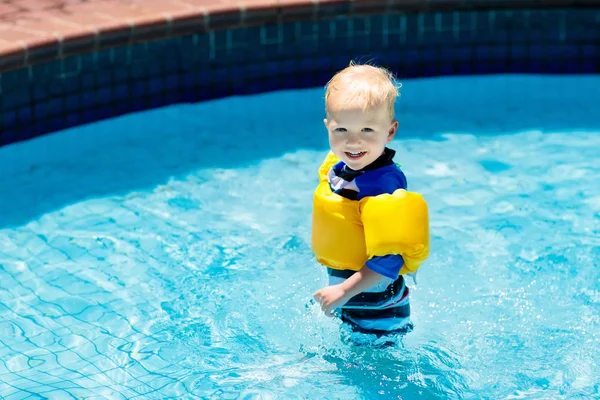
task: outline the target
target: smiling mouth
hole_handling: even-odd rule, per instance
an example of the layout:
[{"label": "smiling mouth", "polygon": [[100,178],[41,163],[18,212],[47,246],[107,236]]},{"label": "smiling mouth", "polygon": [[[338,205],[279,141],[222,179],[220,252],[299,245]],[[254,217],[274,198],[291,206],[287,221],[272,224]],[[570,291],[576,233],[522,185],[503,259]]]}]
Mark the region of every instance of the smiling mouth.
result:
[{"label": "smiling mouth", "polygon": [[365,154],[367,153],[365,152],[345,152],[345,155],[349,158],[354,160],[359,159]]}]

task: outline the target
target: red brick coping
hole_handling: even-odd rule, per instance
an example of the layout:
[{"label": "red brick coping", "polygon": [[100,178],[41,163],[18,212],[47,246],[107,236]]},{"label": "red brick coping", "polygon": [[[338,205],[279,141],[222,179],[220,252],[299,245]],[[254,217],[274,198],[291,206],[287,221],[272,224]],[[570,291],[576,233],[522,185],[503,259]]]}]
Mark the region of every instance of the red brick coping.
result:
[{"label": "red brick coping", "polygon": [[21,68],[71,55],[89,52],[105,48],[126,45],[156,39],[228,28],[357,14],[422,11],[438,11],[468,9],[498,9],[532,7],[598,7],[598,0],[364,0],[0,0],[0,72]]}]

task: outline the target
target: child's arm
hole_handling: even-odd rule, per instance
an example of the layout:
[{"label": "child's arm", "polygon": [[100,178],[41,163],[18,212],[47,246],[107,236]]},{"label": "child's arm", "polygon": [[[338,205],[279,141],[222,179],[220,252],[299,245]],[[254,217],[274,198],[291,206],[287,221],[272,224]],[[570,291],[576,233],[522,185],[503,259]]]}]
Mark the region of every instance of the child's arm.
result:
[{"label": "child's arm", "polygon": [[313,294],[314,299],[320,303],[322,309],[327,316],[333,316],[332,312],[337,308],[341,307],[349,301],[353,297],[372,287],[385,277],[385,276],[376,272],[365,266],[343,282],[339,284],[326,287],[319,290]]}]

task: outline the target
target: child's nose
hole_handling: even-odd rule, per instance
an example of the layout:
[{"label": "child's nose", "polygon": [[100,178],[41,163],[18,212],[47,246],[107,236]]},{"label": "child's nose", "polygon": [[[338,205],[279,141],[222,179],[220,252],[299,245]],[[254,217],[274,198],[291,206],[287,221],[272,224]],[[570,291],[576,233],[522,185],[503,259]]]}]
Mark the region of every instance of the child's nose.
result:
[{"label": "child's nose", "polygon": [[346,143],[349,144],[359,144],[361,143],[361,139],[360,135],[357,134],[352,132],[347,135]]}]

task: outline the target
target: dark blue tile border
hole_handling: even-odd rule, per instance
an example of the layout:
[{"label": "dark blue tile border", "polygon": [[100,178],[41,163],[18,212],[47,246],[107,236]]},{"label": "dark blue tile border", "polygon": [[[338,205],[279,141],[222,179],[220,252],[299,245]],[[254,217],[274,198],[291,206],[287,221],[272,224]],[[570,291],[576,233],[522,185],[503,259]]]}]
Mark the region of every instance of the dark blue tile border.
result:
[{"label": "dark blue tile border", "polygon": [[305,21],[211,32],[109,49],[0,74],[0,146],[58,130],[131,112],[182,102],[197,102],[236,94],[243,95],[282,89],[323,86],[334,72],[346,66],[350,60],[375,62],[391,69],[400,79],[418,77],[499,73],[544,73],[555,74],[576,73],[587,74],[600,72],[600,7],[596,9],[509,10],[495,11],[458,11],[359,16],[317,21]]}]

